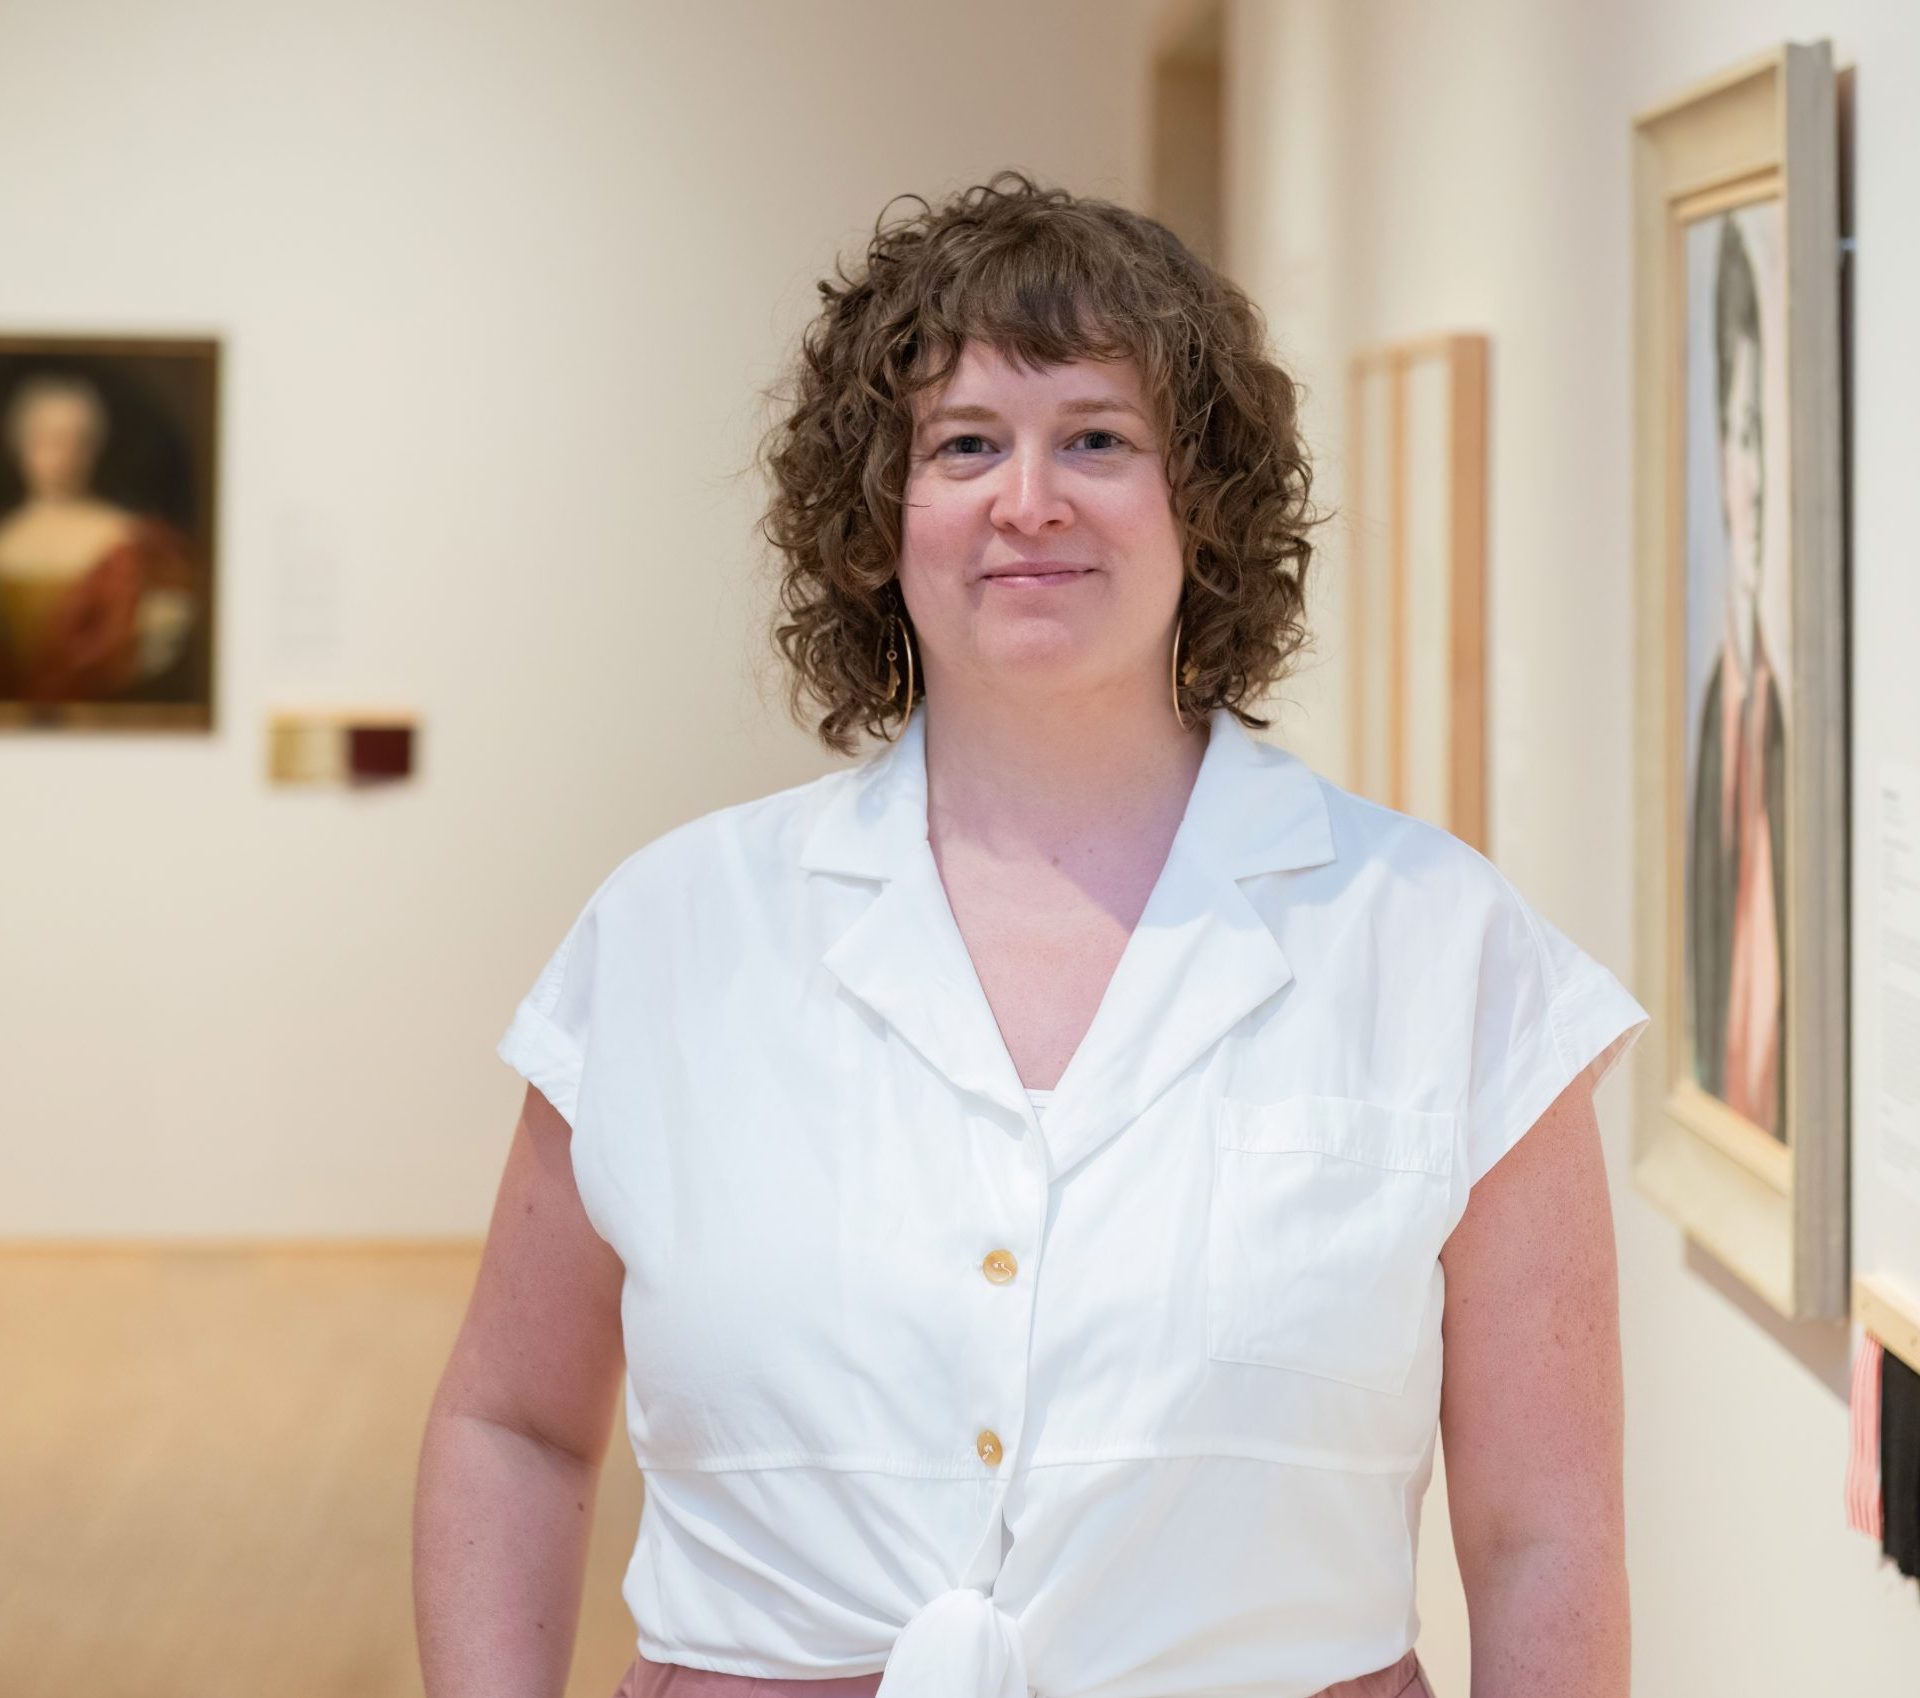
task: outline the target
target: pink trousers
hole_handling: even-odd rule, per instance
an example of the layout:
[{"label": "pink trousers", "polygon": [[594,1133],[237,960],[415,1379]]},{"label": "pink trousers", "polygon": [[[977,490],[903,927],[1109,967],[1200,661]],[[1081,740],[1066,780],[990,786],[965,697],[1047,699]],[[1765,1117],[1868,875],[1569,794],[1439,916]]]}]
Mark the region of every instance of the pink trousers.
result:
[{"label": "pink trousers", "polygon": [[[879,1673],[820,1679],[767,1679],[654,1662],[637,1655],[612,1698],[871,1698],[881,1679]],[[1410,1650],[1391,1666],[1323,1688],[1314,1698],[1436,1698],[1415,1652]]]}]

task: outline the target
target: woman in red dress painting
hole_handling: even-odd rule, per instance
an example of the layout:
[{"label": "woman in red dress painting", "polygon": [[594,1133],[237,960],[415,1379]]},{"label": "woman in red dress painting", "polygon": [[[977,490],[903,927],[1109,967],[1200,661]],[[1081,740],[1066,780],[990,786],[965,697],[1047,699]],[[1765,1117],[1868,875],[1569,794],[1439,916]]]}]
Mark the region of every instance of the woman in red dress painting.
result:
[{"label": "woman in red dress painting", "polygon": [[105,407],[93,385],[76,375],[46,375],[26,380],[10,399],[5,422],[5,442],[20,469],[26,497],[0,521],[0,696],[40,704],[117,698],[165,672],[179,659],[202,605],[200,575],[185,537],[171,525],[98,498],[89,487],[108,421]]}]

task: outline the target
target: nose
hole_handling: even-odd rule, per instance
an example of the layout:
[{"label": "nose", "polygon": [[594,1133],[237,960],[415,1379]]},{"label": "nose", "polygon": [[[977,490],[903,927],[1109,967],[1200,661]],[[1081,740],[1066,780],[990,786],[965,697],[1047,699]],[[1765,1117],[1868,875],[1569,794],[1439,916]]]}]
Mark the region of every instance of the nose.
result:
[{"label": "nose", "polygon": [[1074,511],[1061,483],[1061,475],[1046,444],[1025,446],[1010,454],[994,475],[990,516],[996,527],[1031,533],[1070,524]]}]

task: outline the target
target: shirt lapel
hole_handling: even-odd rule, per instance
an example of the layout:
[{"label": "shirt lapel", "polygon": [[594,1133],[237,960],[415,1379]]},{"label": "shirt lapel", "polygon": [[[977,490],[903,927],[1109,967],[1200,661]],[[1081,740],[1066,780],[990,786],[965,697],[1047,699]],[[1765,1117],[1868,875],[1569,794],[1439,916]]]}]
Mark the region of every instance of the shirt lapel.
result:
[{"label": "shirt lapel", "polygon": [[1087,1032],[1060,1079],[1043,1128],[1037,1123],[955,921],[927,837],[923,702],[895,742],[830,785],[802,845],[801,864],[811,871],[877,880],[881,889],[824,953],[823,965],[957,1088],[993,1100],[1042,1132],[1055,1175],[1079,1162],[1132,1120],[1240,1021],[1286,986],[1295,975],[1279,943],[1240,885],[1245,878],[1321,864],[1334,857],[1331,831],[1320,780],[1296,755],[1252,738],[1225,708],[1213,711],[1207,749],[1164,865]]},{"label": "shirt lapel", "polygon": [[1031,1122],[1030,1106],[953,916],[928,839],[924,742],[925,704],[916,708],[896,741],[853,770],[838,775],[805,838],[800,863],[810,871],[881,881],[877,894],[824,952],[823,963],[846,989],[876,1013],[956,1087],[996,1101]]}]

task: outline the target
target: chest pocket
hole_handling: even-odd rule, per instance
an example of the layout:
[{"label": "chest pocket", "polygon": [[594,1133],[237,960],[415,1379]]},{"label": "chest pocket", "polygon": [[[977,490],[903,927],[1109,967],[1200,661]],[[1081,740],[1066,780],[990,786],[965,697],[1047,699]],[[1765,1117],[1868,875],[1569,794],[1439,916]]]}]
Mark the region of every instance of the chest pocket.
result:
[{"label": "chest pocket", "polygon": [[1417,1350],[1436,1260],[1446,1235],[1457,1116],[1335,1096],[1303,1095],[1265,1104],[1225,1099],[1218,1104],[1207,1242],[1207,1332],[1210,1358],[1295,1370],[1390,1394],[1401,1392]]}]

